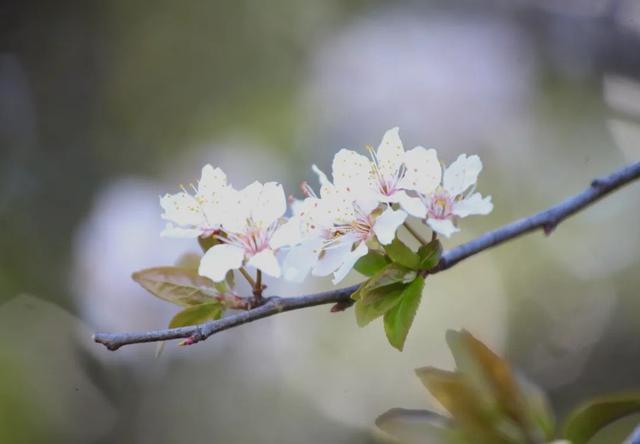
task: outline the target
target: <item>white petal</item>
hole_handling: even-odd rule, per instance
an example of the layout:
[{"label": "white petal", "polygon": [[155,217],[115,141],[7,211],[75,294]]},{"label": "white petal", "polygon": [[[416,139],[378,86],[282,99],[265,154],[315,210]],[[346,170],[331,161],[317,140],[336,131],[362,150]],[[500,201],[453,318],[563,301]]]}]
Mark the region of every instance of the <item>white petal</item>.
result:
[{"label": "white petal", "polygon": [[465,217],[469,215],[485,215],[490,213],[493,209],[493,205],[491,201],[491,196],[487,196],[483,199],[480,193],[475,193],[465,199],[454,203],[452,213],[460,217]]},{"label": "white petal", "polygon": [[214,194],[227,185],[227,175],[219,168],[213,168],[209,163],[203,167],[200,179],[198,185],[198,194],[207,198],[212,194]]},{"label": "white petal", "polygon": [[268,244],[275,250],[276,250],[284,246],[290,246],[298,244],[303,240],[302,234],[300,228],[300,224],[301,222],[299,217],[292,217],[283,224],[279,226],[273,234]]},{"label": "white petal", "polygon": [[335,186],[340,190],[351,192],[364,192],[369,189],[369,182],[371,170],[371,162],[368,158],[353,151],[345,149],[341,149],[334,157],[332,165],[333,181]]},{"label": "white petal", "polygon": [[331,282],[335,285],[342,281],[351,270],[355,264],[360,258],[368,253],[368,248],[365,242],[361,242],[355,250],[351,251],[344,257],[344,261],[340,266],[334,273],[334,277]]},{"label": "white petal", "polygon": [[453,223],[450,219],[435,219],[431,218],[427,220],[427,224],[436,232],[443,235],[448,238],[454,233],[460,231]]},{"label": "white petal", "polygon": [[187,238],[195,238],[201,234],[203,230],[195,228],[185,228],[174,225],[170,223],[167,223],[164,230],[160,233],[162,237]]},{"label": "white petal", "polygon": [[269,249],[265,249],[250,258],[247,263],[248,265],[260,270],[266,274],[274,277],[279,278],[281,274],[281,269],[277,259],[273,251]]},{"label": "white petal", "polygon": [[268,182],[263,185],[259,198],[252,210],[252,217],[255,222],[264,226],[268,226],[284,215],[287,207],[285,194],[282,185],[275,182]]},{"label": "white petal", "polygon": [[199,226],[204,223],[204,217],[198,202],[194,197],[187,193],[182,192],[174,194],[166,194],[160,198],[160,205],[164,211],[161,216],[165,220],[170,221],[178,225]]},{"label": "white petal", "polygon": [[407,218],[407,213],[401,210],[394,210],[389,206],[376,220],[374,224],[373,229],[379,242],[383,245],[386,245],[391,243],[395,237],[396,232],[398,228]]},{"label": "white petal", "polygon": [[214,246],[207,251],[201,259],[198,272],[200,275],[208,277],[214,281],[219,282],[225,279],[226,273],[230,270],[241,268],[244,258],[244,252],[241,248],[227,244],[220,244]]},{"label": "white petal", "polygon": [[317,263],[313,269],[312,274],[315,276],[326,276],[338,269],[350,252],[352,246],[352,242],[344,242],[337,245],[333,245],[323,251]]},{"label": "white petal", "polygon": [[445,169],[443,180],[443,187],[450,195],[455,196],[459,195],[472,185],[476,183],[478,176],[482,169],[482,163],[477,155],[467,157],[465,154],[461,154],[450,166]]},{"label": "white petal", "polygon": [[224,230],[233,233],[240,233],[246,228],[247,220],[251,214],[251,204],[256,201],[261,185],[255,181],[255,183],[239,191],[229,187],[223,194],[222,210],[219,219]]},{"label": "white petal", "polygon": [[426,207],[421,199],[417,197],[413,197],[409,196],[406,192],[401,191],[394,193],[394,198],[395,202],[399,203],[402,209],[414,217],[423,218],[425,217],[427,211]]},{"label": "white petal", "polygon": [[434,191],[440,184],[442,176],[442,167],[437,157],[437,153],[435,149],[426,149],[422,146],[418,146],[406,152],[404,156],[404,163],[406,168],[406,172],[400,183],[401,188],[417,191],[422,194],[427,195]]},{"label": "white petal", "polygon": [[385,177],[395,177],[403,162],[404,150],[399,134],[399,128],[395,127],[387,131],[384,135],[376,153],[376,157],[378,162],[378,167],[384,178]]},{"label": "white petal", "polygon": [[312,170],[318,177],[321,188],[326,186],[330,186],[332,185],[326,174],[321,170],[314,164],[312,166]]},{"label": "white petal", "polygon": [[322,239],[318,238],[314,238],[307,241],[290,249],[285,257],[283,264],[283,277],[287,280],[294,282],[302,282],[317,262],[322,243]]}]

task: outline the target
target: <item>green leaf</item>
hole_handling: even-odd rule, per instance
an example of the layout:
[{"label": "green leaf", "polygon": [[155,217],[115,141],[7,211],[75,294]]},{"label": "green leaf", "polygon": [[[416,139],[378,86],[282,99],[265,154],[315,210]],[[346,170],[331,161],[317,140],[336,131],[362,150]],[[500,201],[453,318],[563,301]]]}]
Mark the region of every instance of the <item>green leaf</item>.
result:
[{"label": "green leaf", "polygon": [[435,267],[439,263],[443,249],[442,250],[442,245],[439,240],[436,239],[423,246],[419,248],[418,252],[419,260],[419,269],[424,270],[429,270]]},{"label": "green leaf", "polygon": [[396,237],[390,244],[384,246],[385,251],[392,261],[409,269],[417,270],[420,262],[419,256]]},{"label": "green leaf", "polygon": [[366,276],[372,276],[379,272],[383,268],[389,263],[386,256],[376,251],[371,251],[359,259],[354,266],[355,270],[362,274]]},{"label": "green leaf", "polygon": [[193,270],[198,270],[200,261],[202,255],[197,253],[189,252],[181,255],[175,264],[176,267],[181,268]]},{"label": "green leaf", "polygon": [[416,272],[400,265],[394,263],[390,263],[368,280],[363,283],[358,291],[359,292],[369,292],[377,288],[399,283],[408,283],[413,281],[417,274]]},{"label": "green leaf", "polygon": [[453,417],[457,426],[464,430],[468,438],[472,436],[472,440],[468,439],[464,442],[500,444],[505,444],[514,442],[505,437],[500,431],[494,429],[495,418],[493,413],[487,409],[486,404],[465,375],[458,372],[451,372],[429,367],[416,369],[416,374],[429,391]]},{"label": "green leaf", "polygon": [[572,412],[565,424],[564,428],[563,437],[569,440],[574,444],[582,444],[586,443],[601,429],[611,423],[619,419],[631,414],[640,412],[640,393],[626,393],[628,394],[610,395],[596,398],[579,407]]},{"label": "green leaf", "polygon": [[213,281],[205,277],[198,275],[196,271],[183,268],[173,267],[156,267],[139,271],[132,274],[132,278],[144,288],[157,297],[180,306],[186,307],[211,301],[213,295],[217,294]]},{"label": "green leaf", "polygon": [[220,243],[221,241],[212,235],[213,236],[206,237],[204,238],[200,236],[198,236],[197,240],[204,253],[212,247]]},{"label": "green leaf", "polygon": [[387,311],[384,317],[384,326],[386,335],[391,345],[402,352],[405,341],[413,321],[422,296],[422,291],[424,287],[424,278],[418,275],[404,290],[401,295],[401,299],[391,310]]},{"label": "green leaf", "polygon": [[188,326],[200,324],[210,320],[215,320],[220,318],[225,310],[223,304],[218,301],[213,301],[189,307],[176,314],[169,323],[169,328]]},{"label": "green leaf", "polygon": [[360,327],[363,327],[375,319],[383,315],[397,304],[401,299],[403,292],[407,286],[407,284],[398,283],[383,287],[379,287],[369,292],[364,291],[360,293],[354,308],[357,322]]},{"label": "green leaf", "polygon": [[394,438],[403,443],[410,444],[449,444],[455,439],[461,440],[460,432],[452,428],[451,421],[447,418],[431,411],[423,410],[413,410],[398,408],[394,408],[379,416],[375,422],[380,429]]}]

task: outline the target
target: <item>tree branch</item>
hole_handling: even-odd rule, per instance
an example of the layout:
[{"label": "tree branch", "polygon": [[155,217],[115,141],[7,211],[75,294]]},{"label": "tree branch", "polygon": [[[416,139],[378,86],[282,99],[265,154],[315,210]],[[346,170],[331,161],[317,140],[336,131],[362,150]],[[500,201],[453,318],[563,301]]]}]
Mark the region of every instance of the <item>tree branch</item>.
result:
[{"label": "tree branch", "polygon": [[[446,270],[461,261],[480,252],[522,235],[541,228],[548,236],[560,222],[610,193],[640,177],[640,161],[624,167],[605,177],[593,180],[590,186],[580,193],[565,200],[558,204],[532,216],[524,218],[488,232],[469,242],[444,252],[438,266],[429,272],[431,274]],[[360,285],[355,285],[346,288],[297,297],[269,297],[264,299],[264,304],[250,310],[199,325],[143,332],[114,334],[110,333],[96,333],[93,337],[94,341],[102,344],[111,350],[116,350],[124,345],[183,338],[187,338],[186,343],[191,344],[201,341],[218,332],[283,312],[326,304],[337,304],[334,311],[345,309],[353,303],[350,296]]]}]

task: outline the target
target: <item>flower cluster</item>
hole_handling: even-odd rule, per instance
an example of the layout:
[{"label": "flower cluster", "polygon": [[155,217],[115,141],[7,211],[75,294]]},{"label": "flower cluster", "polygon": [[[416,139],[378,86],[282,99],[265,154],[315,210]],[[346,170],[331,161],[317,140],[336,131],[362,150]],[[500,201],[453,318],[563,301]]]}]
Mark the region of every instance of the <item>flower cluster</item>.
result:
[{"label": "flower cluster", "polygon": [[436,151],[419,146],[405,152],[396,127],[385,133],[377,150],[368,147],[369,157],[344,148],[335,155],[332,166],[331,179],[314,165],[313,170],[318,177],[320,187],[317,193],[307,184],[303,184],[304,199],[291,201],[291,216],[286,217],[287,203],[282,186],[274,182],[263,183],[255,182],[241,190],[234,189],[221,169],[206,165],[198,184],[191,190],[161,197],[162,216],[168,223],[162,235],[206,239],[212,245],[202,257],[198,273],[217,282],[222,281],[230,270],[239,269],[246,273],[245,267],[254,268],[271,276],[299,282],[308,275],[325,276],[333,274],[333,283],[341,281],[361,258],[370,251],[392,243],[400,226],[410,217],[423,221],[435,233],[448,237],[459,230],[456,225],[457,219],[476,214],[488,214],[492,209],[491,196],[483,197],[474,190],[482,165],[478,156],[461,155],[445,169],[438,159]]}]

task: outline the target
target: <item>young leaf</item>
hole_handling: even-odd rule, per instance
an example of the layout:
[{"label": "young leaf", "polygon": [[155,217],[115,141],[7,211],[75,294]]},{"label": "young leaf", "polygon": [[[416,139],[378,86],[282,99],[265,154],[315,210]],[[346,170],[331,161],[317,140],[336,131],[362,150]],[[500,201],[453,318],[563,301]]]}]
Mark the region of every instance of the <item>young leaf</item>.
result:
[{"label": "young leaf", "polygon": [[169,323],[169,328],[181,327],[200,324],[207,321],[219,319],[222,315],[224,311],[224,305],[217,301],[213,301],[189,307],[176,314]]},{"label": "young leaf", "polygon": [[419,248],[418,252],[419,260],[419,269],[424,270],[429,270],[435,267],[439,263],[442,252],[442,245],[439,240],[436,239]]},{"label": "young leaf", "polygon": [[391,345],[402,352],[407,335],[412,324],[422,296],[422,292],[424,285],[424,278],[418,275],[402,292],[400,301],[390,310],[384,315],[384,326],[386,335]]},{"label": "young leaf", "polygon": [[425,410],[411,410],[399,408],[394,408],[381,415],[376,419],[375,423],[381,430],[395,438],[400,442],[410,444],[449,444],[457,438],[461,442],[460,432],[452,427],[451,421],[447,418],[433,412]]},{"label": "young leaf", "polygon": [[511,419],[525,429],[529,426],[524,409],[524,402],[508,363],[497,355],[483,343],[464,329],[462,332],[448,331],[446,336],[447,342],[455,359],[458,370],[468,375],[470,379],[478,391],[486,393]]},{"label": "young leaf", "polygon": [[362,274],[366,276],[372,276],[377,273],[389,263],[385,255],[375,251],[370,251],[367,254],[359,259],[354,266],[355,270]]},{"label": "young leaf", "polygon": [[416,374],[429,391],[453,417],[457,426],[464,430],[469,437],[473,437],[473,441],[468,439],[464,442],[503,444],[511,442],[502,435],[498,430],[494,430],[494,415],[487,407],[481,396],[469,382],[465,375],[458,372],[451,372],[429,367],[416,369]]},{"label": "young leaf", "polygon": [[363,327],[375,319],[384,314],[391,309],[400,301],[403,292],[408,284],[397,283],[392,285],[377,288],[369,292],[364,291],[360,293],[354,309],[356,317],[357,323],[360,327]]},{"label": "young leaf", "polygon": [[640,412],[640,393],[628,393],[630,394],[610,395],[596,398],[588,402],[571,413],[564,427],[563,437],[575,444],[582,444],[586,443],[601,429],[611,423],[619,419],[631,414]]},{"label": "young leaf", "polygon": [[377,288],[399,283],[408,283],[413,281],[416,276],[416,272],[400,265],[393,263],[387,265],[362,285],[360,290],[369,292]]},{"label": "young leaf", "polygon": [[132,278],[148,291],[159,298],[177,305],[185,307],[201,304],[201,303],[211,301],[211,296],[216,294],[213,281],[205,277],[198,275],[196,271],[177,267],[156,267],[139,271],[132,274]]},{"label": "young leaf", "polygon": [[407,268],[415,270],[418,269],[420,260],[418,255],[397,238],[396,238],[389,244],[384,246],[385,251],[392,261]]}]

